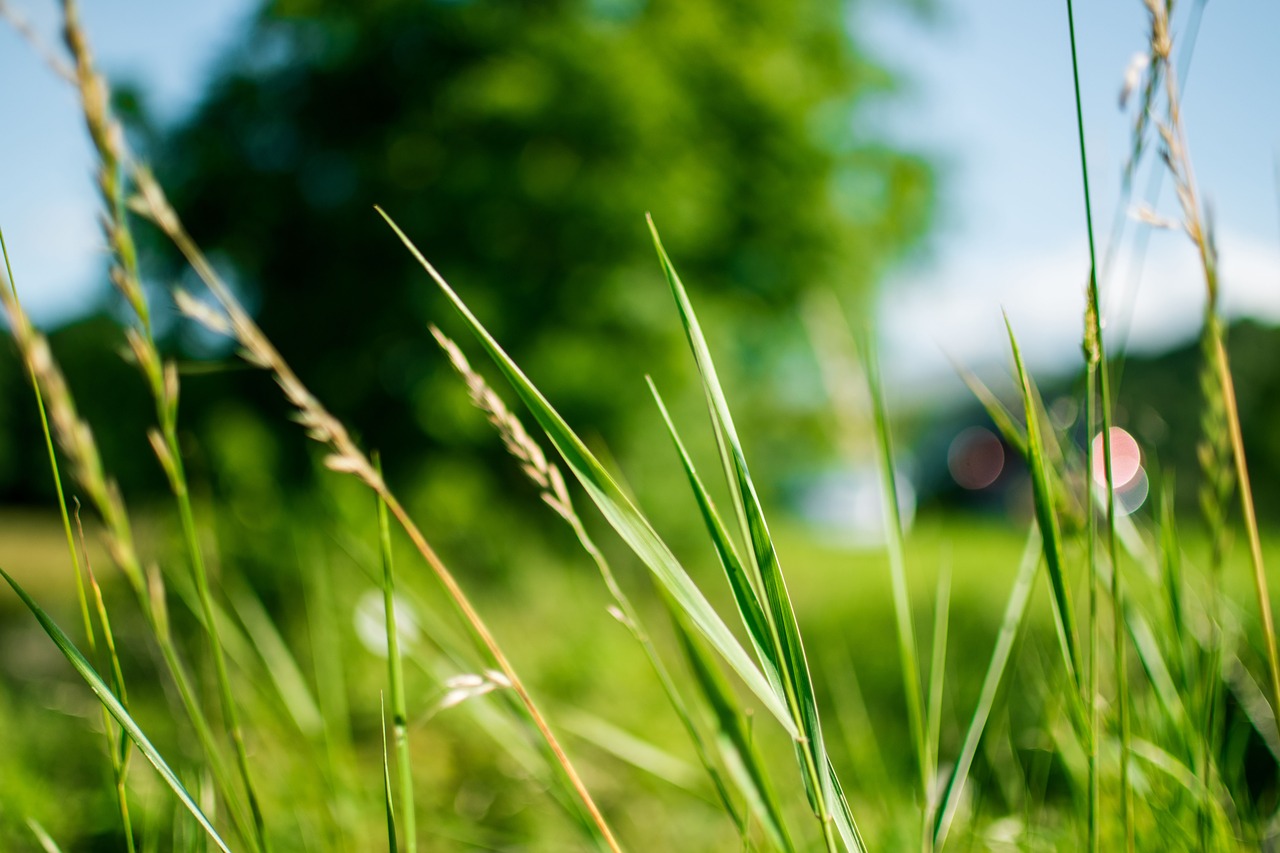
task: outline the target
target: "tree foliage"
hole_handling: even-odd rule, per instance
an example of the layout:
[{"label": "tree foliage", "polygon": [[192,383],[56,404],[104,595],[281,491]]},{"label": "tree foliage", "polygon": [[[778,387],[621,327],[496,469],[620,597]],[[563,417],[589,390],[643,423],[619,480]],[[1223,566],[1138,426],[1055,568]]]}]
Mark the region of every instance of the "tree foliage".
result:
[{"label": "tree foliage", "polygon": [[[325,400],[391,447],[431,429],[443,360],[433,356],[423,324],[443,312],[370,207],[376,202],[389,210],[481,312],[506,345],[573,410],[606,427],[622,412],[614,388],[638,384],[641,364],[662,363],[680,344],[645,231],[643,213],[651,210],[695,288],[748,327],[789,310],[805,288],[820,283],[864,295],[888,261],[923,232],[931,202],[931,173],[921,160],[888,148],[859,127],[859,105],[892,83],[886,73],[862,58],[844,24],[846,7],[828,0],[795,2],[497,2],[274,0],[263,5],[194,115],[163,138],[156,159],[191,230],[248,292],[262,322]],[[758,358],[773,358],[757,334]]]},{"label": "tree foliage", "polygon": [[[813,285],[834,286],[861,305],[886,265],[925,231],[932,202],[932,173],[921,159],[884,144],[861,118],[868,100],[891,93],[894,80],[863,53],[847,26],[851,8],[834,0],[685,2],[646,0],[265,0],[221,59],[211,86],[191,114],[174,127],[147,127],[139,139],[193,235],[231,280],[307,383],[401,472],[416,473],[432,440],[464,445],[490,441],[425,330],[428,321],[449,323],[449,313],[372,209],[378,203],[394,216],[573,421],[622,444],[633,412],[648,406],[642,374],[690,382],[687,354],[645,227],[644,213],[652,212],[719,344],[747,423],[789,388],[797,353],[805,353],[795,303]],[[229,394],[279,414],[278,394],[251,370],[188,378],[184,388],[184,422],[209,436],[211,423],[227,423]],[[158,238],[150,243],[148,274],[157,284],[194,283]],[[169,340],[189,356],[218,354],[209,337],[174,319]],[[126,114],[145,115],[145,97],[120,103]],[[785,413],[768,419],[781,435],[797,417]]]}]

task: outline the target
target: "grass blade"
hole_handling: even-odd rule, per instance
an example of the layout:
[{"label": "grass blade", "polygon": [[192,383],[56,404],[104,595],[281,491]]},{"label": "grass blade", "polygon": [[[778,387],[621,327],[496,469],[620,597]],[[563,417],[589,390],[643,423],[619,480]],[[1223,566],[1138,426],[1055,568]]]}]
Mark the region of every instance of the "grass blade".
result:
[{"label": "grass blade", "polygon": [[736,702],[732,689],[725,681],[716,664],[688,628],[685,619],[667,597],[662,597],[668,605],[680,644],[697,682],[715,717],[717,725],[717,739],[730,773],[745,796],[750,810],[760,821],[773,844],[779,849],[789,851],[796,850],[790,837],[764,763],[752,741],[746,721]]},{"label": "grass blade", "polygon": [[211,840],[225,853],[231,853],[208,819],[185,788],[177,776],[85,657],[49,616],[8,573],[0,568],[0,574],[36,618],[46,633],[90,687],[101,702],[123,728],[188,810],[205,830]]},{"label": "grass blade", "polygon": [[951,599],[951,570],[949,564],[944,564],[939,576],[935,605],[935,614],[929,677],[929,688],[926,712],[926,727],[931,764],[929,768],[930,783],[925,811],[926,831],[932,838],[932,828],[937,802],[936,788],[932,781],[938,776],[938,757],[942,719],[942,702],[944,694],[947,644]]},{"label": "grass blade", "polygon": [[994,650],[985,675],[977,704],[958,757],[942,797],[942,801],[934,821],[933,839],[934,847],[940,850],[944,847],[967,781],[969,773],[1013,650],[1014,642],[1023,622],[1039,562],[1037,551],[1037,533],[1034,527],[1028,537],[1027,544],[1007,603]]},{"label": "grass blade", "polygon": [[930,793],[932,761],[924,712],[924,695],[920,672],[919,655],[907,589],[902,526],[891,438],[881,380],[874,346],[868,338],[860,340],[864,369],[872,402],[882,495],[881,500],[886,543],[890,567],[899,653],[910,728],[916,752],[921,802],[927,812]]},{"label": "grass blade", "polygon": [[699,369],[724,470],[744,539],[750,546],[748,568],[757,587],[770,633],[768,650],[784,687],[786,701],[802,736],[797,745],[811,806],[821,823],[829,847],[833,847],[830,805],[835,798],[810,671],[795,615],[776,552],[706,341],[682,283],[663,247],[652,218],[648,218],[650,232]]},{"label": "grass blade", "polygon": [[[384,571],[382,584],[386,634],[388,675],[392,706],[394,739],[406,852],[415,853],[417,848],[412,769],[407,720],[407,710],[403,680],[403,665],[400,647],[400,638],[396,619],[394,570],[390,534],[390,526],[385,501],[377,498],[377,516],[381,557]],[[382,476],[381,459],[374,453],[373,462],[378,474]]]},{"label": "grass blade", "polygon": [[610,524],[669,592],[699,630],[794,739],[800,733],[786,706],[653,528],[577,435],[503,350],[447,283],[387,214],[379,209],[381,215],[403,243],[443,291],[546,433],[548,438]]},{"label": "grass blade", "polygon": [[670,434],[710,536],[728,580],[745,627],[766,676],[778,695],[784,695],[779,672],[772,656],[769,624],[753,584],[721,519],[705,487],[692,462],[664,403],[652,380],[648,379],[649,388]]},{"label": "grass blade", "polygon": [[1017,376],[1023,397],[1027,431],[1028,463],[1031,473],[1036,516],[1039,527],[1053,595],[1055,618],[1065,666],[1078,694],[1083,687],[1074,614],[1070,600],[1069,587],[1066,580],[1059,524],[1055,510],[1055,503],[1048,476],[1040,424],[1031,386],[1013,330],[1006,315],[1005,321],[1014,359]]},{"label": "grass blade", "polygon": [[380,707],[381,719],[384,794],[385,813],[388,839],[388,846],[390,853],[398,853],[397,832],[393,804],[394,800],[390,770],[390,764],[386,731],[385,703]]},{"label": "grass blade", "polygon": [[62,853],[61,849],[40,823],[33,818],[27,818],[28,827],[36,838],[45,853]]}]

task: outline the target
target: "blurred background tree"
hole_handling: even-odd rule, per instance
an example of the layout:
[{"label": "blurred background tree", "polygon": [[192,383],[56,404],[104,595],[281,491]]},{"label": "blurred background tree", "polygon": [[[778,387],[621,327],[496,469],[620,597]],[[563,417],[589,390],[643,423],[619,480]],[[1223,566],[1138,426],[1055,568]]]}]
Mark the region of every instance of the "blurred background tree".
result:
[{"label": "blurred background tree", "polygon": [[[796,305],[812,286],[836,287],[852,307],[866,306],[883,270],[926,232],[934,195],[928,163],[883,141],[863,116],[870,100],[893,93],[894,77],[868,58],[851,31],[851,4],[831,0],[706,2],[443,0],[267,0],[225,56],[205,97],[178,127],[153,127],[146,121],[145,91],[119,100],[193,235],[241,292],[270,336],[320,398],[387,457],[397,477],[450,492],[459,506],[484,505],[498,484],[475,460],[498,449],[425,330],[429,321],[449,327],[450,311],[371,208],[379,203],[398,221],[573,424],[604,437],[625,460],[639,444],[670,452],[634,415],[652,410],[641,377],[653,372],[662,387],[699,405],[681,332],[647,234],[643,214],[651,211],[729,370],[735,406],[752,425],[761,468],[811,457],[823,402]],[[278,442],[280,396],[265,376],[234,369],[187,379],[183,420],[209,442],[244,433],[246,446],[275,447],[255,464],[277,465],[286,481],[306,475],[305,444],[293,434]],[[216,340],[175,319],[168,339],[188,357],[229,356]],[[150,278],[199,288],[158,238],[150,249]],[[461,454],[444,463],[426,452],[444,441]],[[143,452],[120,457],[121,468],[150,462]]]}]

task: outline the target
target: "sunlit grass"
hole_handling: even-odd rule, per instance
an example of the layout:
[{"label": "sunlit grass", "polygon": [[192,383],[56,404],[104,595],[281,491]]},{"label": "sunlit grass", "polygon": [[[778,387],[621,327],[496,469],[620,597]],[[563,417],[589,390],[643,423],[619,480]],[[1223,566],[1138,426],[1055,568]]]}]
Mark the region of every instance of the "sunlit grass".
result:
[{"label": "sunlit grass", "polygon": [[[468,553],[442,555],[431,545],[432,518],[411,512],[389,484],[380,461],[313,395],[195,244],[154,176],[130,156],[70,1],[63,8],[76,85],[95,148],[112,277],[130,310],[125,338],[156,410],[151,446],[173,494],[173,505],[128,509],[44,337],[29,323],[13,288],[0,290],[8,325],[45,411],[55,478],[67,471],[106,545],[85,551],[83,577],[65,498],[62,525],[0,518],[0,568],[22,607],[93,697],[42,671],[28,689],[0,695],[0,720],[30,725],[32,703],[57,717],[39,725],[97,736],[112,806],[91,773],[44,773],[17,743],[5,759],[17,813],[0,810],[0,841],[108,838],[127,847],[253,850],[496,847],[631,849],[963,849],[967,846],[1250,849],[1274,836],[1280,676],[1264,565],[1272,550],[1255,519],[1218,306],[1217,257],[1190,170],[1164,4],[1150,2],[1152,73],[1145,95],[1206,281],[1201,472],[1204,521],[1177,517],[1163,492],[1135,517],[1118,517],[1111,482],[1093,483],[1093,434],[1110,460],[1111,392],[1090,212],[1083,439],[1052,424],[1009,328],[1016,396],[1002,402],[975,383],[976,394],[1029,471],[1026,494],[1011,502],[1014,521],[924,513],[909,531],[900,515],[895,435],[870,337],[861,339],[860,370],[823,364],[830,384],[866,383],[867,435],[881,483],[882,539],[859,549],[832,546],[762,497],[716,366],[719,335],[696,318],[697,284],[685,285],[652,224],[655,288],[667,287],[709,422],[676,422],[652,381],[649,388],[672,452],[644,463],[671,471],[669,500],[687,505],[689,537],[661,530],[601,447],[569,423],[411,239],[385,212],[389,251],[408,250],[475,339],[463,346],[432,330],[469,395],[530,483],[530,495],[579,547],[571,558],[541,542],[508,542],[515,564],[499,586],[467,574]],[[191,494],[179,421],[179,374],[152,337],[151,296],[142,286],[132,232],[140,217],[174,242],[212,298],[175,293],[176,308],[237,344],[245,361],[270,375],[320,456],[314,495],[296,495],[270,538],[269,584],[225,545],[255,536]],[[707,430],[716,452],[698,459],[687,449],[694,430]],[[76,603],[86,635],[81,643],[57,625]],[[474,348],[503,382],[491,387],[463,353]],[[1247,548],[1229,548],[1237,500]],[[28,653],[9,667],[51,665]]]}]

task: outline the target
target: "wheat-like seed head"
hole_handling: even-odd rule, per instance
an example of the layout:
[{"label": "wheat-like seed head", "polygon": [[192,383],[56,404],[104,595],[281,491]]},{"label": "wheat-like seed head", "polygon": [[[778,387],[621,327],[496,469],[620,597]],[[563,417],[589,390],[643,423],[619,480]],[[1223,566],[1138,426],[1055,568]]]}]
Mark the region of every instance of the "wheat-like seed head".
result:
[{"label": "wheat-like seed head", "polygon": [[107,476],[90,426],[79,415],[64,376],[52,354],[46,338],[36,330],[9,287],[0,287],[0,301],[16,344],[31,374],[43,393],[55,437],[71,465],[72,474],[106,524],[108,549],[113,559],[136,588],[141,588],[142,576],[123,499],[114,481]]},{"label": "wheat-like seed head", "polygon": [[542,499],[561,516],[572,523],[576,518],[565,482],[559,468],[549,461],[541,448],[528,433],[521,422],[487,383],[471,366],[459,347],[434,325],[430,325],[429,330],[467,386],[473,404],[487,415],[489,421],[497,430],[508,452],[520,461],[522,470],[539,488]]}]

